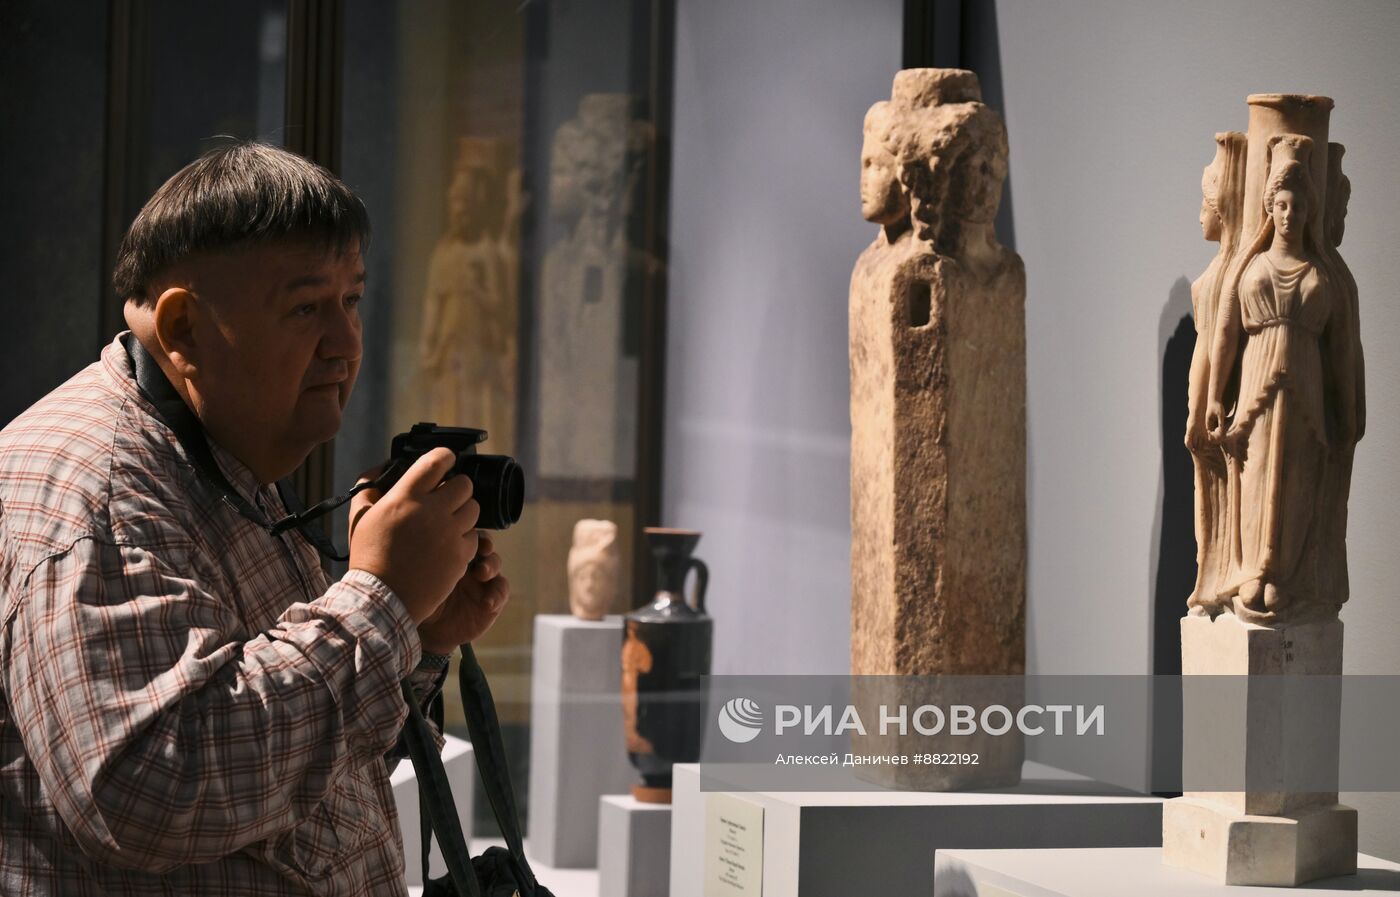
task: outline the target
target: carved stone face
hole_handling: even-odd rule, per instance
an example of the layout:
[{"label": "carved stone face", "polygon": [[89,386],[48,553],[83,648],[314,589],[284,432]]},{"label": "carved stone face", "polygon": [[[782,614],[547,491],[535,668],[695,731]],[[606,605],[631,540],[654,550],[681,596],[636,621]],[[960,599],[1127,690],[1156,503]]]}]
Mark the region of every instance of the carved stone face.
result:
[{"label": "carved stone face", "polygon": [[896,223],[909,213],[897,175],[895,158],[886,150],[878,135],[867,132],[862,146],[860,189],[862,216],[867,220],[880,225],[888,225]]},{"label": "carved stone face", "polygon": [[1215,209],[1208,200],[1203,197],[1199,218],[1202,229],[1204,239],[1213,242],[1218,242],[1222,239],[1223,223]]},{"label": "carved stone face", "polygon": [[953,189],[958,192],[954,200],[955,213],[961,220],[974,223],[993,223],[1000,204],[1005,168],[999,161],[994,149],[978,146],[960,162],[952,178]]},{"label": "carved stone face", "polygon": [[1285,188],[1277,191],[1273,198],[1272,216],[1275,232],[1288,241],[1300,239],[1308,210],[1306,194]]},{"label": "carved stone face", "polygon": [[489,201],[487,193],[486,173],[478,169],[469,169],[457,173],[450,184],[448,194],[448,226],[450,231],[457,236],[467,236],[477,229],[474,225],[473,216],[483,214]]},{"label": "carved stone face", "polygon": [[1217,199],[1220,187],[1221,174],[1224,163],[1224,147],[1217,136],[1216,156],[1203,170],[1201,183],[1202,197],[1202,204],[1199,217],[1204,239],[1208,241],[1218,242],[1222,239],[1223,223],[1217,207],[1213,201]]}]

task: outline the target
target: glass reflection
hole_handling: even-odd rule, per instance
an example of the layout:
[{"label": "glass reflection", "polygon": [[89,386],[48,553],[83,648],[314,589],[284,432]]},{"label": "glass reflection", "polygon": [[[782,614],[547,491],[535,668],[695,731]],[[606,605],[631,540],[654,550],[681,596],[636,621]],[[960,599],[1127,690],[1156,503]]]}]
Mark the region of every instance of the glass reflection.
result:
[{"label": "glass reflection", "polygon": [[[567,560],[576,521],[588,517],[617,523],[621,574],[614,614],[630,608],[637,469],[641,297],[662,269],[644,250],[645,181],[656,143],[640,101],[652,62],[650,4],[627,0],[546,3],[499,0],[349,1],[346,8],[341,175],[368,203],[376,232],[368,257],[364,367],[334,452],[337,484],[384,459],[390,437],[421,420],[488,430],[483,452],[515,455],[527,474],[526,508],[519,525],[494,536],[511,584],[512,602],[475,651],[490,675],[518,789],[527,785],[531,644],[537,614],[568,614]],[[448,695],[448,731],[463,732],[455,683]]]}]

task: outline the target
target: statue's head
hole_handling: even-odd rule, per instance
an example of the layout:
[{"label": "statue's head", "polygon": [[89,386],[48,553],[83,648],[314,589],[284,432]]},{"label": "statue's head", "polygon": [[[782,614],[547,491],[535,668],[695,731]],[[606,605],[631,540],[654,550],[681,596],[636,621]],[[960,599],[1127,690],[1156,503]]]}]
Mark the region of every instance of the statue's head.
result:
[{"label": "statue's head", "polygon": [[568,219],[587,214],[602,214],[628,208],[652,143],[653,129],[649,123],[636,117],[633,98],[626,94],[600,94],[587,94],[581,98],[577,115],[559,127],[553,143],[550,174],[550,203],[555,214]]},{"label": "statue's head", "polygon": [[449,231],[456,236],[465,237],[478,232],[496,233],[501,226],[503,213],[504,145],[502,141],[490,138],[464,137],[458,141],[458,152],[447,194]]},{"label": "statue's head", "polygon": [[872,106],[865,117],[861,164],[860,192],[862,216],[867,220],[880,225],[894,225],[909,215],[909,206],[901,187],[898,168],[899,164],[893,150],[896,145],[894,138],[895,115],[889,102],[881,101]]},{"label": "statue's head", "polygon": [[909,69],[897,74],[891,100],[875,104],[866,116],[861,185],[862,213],[867,220],[887,226],[908,218],[920,239],[951,246],[960,230],[968,224],[989,225],[994,221],[1007,171],[1007,139],[999,116],[981,102],[976,75],[958,69]]},{"label": "statue's head", "polygon": [[933,164],[951,166],[947,176],[948,216],[951,220],[979,224],[992,224],[1001,202],[1003,186],[1008,170],[1008,148],[1006,132],[998,114],[981,103],[967,103],[949,107],[951,120],[945,131],[952,138],[945,144],[936,144],[933,149]]},{"label": "statue's head", "polygon": [[1303,240],[1316,196],[1308,169],[1314,142],[1306,136],[1291,134],[1275,136],[1269,143],[1269,178],[1264,195],[1264,210],[1273,227],[1275,233],[1290,241]]},{"label": "statue's head", "polygon": [[1222,132],[1215,135],[1216,153],[1210,164],[1203,170],[1201,186],[1202,198],[1200,221],[1204,238],[1209,241],[1218,242],[1234,237],[1240,221],[1247,146],[1247,136],[1238,132]]},{"label": "statue's head", "polygon": [[1223,220],[1219,203],[1219,190],[1223,164],[1224,147],[1220,143],[1217,134],[1217,151],[1211,163],[1204,168],[1201,182],[1202,202],[1199,218],[1204,239],[1215,242],[1220,241],[1223,230]]},{"label": "statue's head", "polygon": [[1340,246],[1344,237],[1345,223],[1351,191],[1350,179],[1342,172],[1341,166],[1345,148],[1341,143],[1329,143],[1327,205],[1325,219],[1325,230],[1328,239],[1333,246]]}]

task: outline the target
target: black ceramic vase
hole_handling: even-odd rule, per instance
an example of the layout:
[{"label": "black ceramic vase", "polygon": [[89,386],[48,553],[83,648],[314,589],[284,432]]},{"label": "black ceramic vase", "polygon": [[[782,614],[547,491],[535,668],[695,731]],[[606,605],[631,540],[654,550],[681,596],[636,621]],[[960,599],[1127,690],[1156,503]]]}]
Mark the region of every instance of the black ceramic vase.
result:
[{"label": "black ceramic vase", "polygon": [[[714,621],[703,611],[708,575],[706,564],[691,555],[701,536],[700,532],[647,527],[644,534],[658,565],[658,590],[651,603],[624,616],[622,652],[622,691],[626,745],[630,760],[641,774],[642,784],[633,786],[633,795],[642,802],[670,803],[672,764],[699,761],[707,704],[700,678],[710,673]],[[692,568],[697,573],[693,607],[685,598],[685,583]]]}]

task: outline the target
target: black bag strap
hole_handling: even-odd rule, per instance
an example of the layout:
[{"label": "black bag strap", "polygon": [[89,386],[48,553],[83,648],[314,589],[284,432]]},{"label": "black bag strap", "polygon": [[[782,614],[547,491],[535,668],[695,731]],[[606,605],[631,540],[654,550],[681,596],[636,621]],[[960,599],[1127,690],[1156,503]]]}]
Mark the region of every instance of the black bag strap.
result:
[{"label": "black bag strap", "polygon": [[[419,789],[420,814],[431,826],[459,897],[481,897],[481,889],[475,874],[470,853],[452,797],[450,783],[430,727],[423,715],[409,682],[405,681],[402,686],[409,713],[403,733],[415,771]],[[425,887],[428,883],[427,864],[430,840],[425,830],[423,840],[423,880]]]},{"label": "black bag strap", "polygon": [[516,867],[518,882],[524,897],[533,897],[537,887],[537,881],[524,853],[518,810],[511,783],[495,705],[488,683],[471,645],[462,645],[459,669],[459,682],[466,719],[478,767],[487,797]]}]

